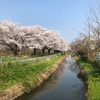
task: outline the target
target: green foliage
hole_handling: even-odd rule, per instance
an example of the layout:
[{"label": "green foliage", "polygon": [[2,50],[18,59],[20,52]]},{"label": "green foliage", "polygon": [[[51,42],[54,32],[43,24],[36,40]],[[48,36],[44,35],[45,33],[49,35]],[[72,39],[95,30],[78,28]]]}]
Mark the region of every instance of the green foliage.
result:
[{"label": "green foliage", "polygon": [[94,58],[93,63],[99,67],[100,67],[100,51],[99,54],[98,52]]},{"label": "green foliage", "polygon": [[23,62],[13,62],[13,63],[11,62],[2,64],[1,66],[0,64],[0,92],[1,92],[6,89],[17,84],[21,84],[25,87],[24,91],[29,92],[31,87],[34,87],[33,81],[36,82],[37,82],[37,79],[38,75],[39,75],[49,69],[52,68],[52,65],[55,64],[56,61],[60,59],[60,58],[64,56],[65,55],[60,55],[58,56],[57,56],[50,58],[37,59],[33,61],[29,60],[31,61]]},{"label": "green foliage", "polygon": [[80,59],[79,60],[79,61],[83,67],[84,67],[88,74],[88,99],[91,100],[100,100],[100,68],[98,67],[95,66],[97,65],[91,64],[89,63],[84,60]]},{"label": "green foliage", "polygon": [[24,57],[20,57],[10,56],[4,55],[0,55],[0,58],[2,58],[2,62],[5,63],[14,62],[22,60],[26,60],[30,58],[26,56]]}]

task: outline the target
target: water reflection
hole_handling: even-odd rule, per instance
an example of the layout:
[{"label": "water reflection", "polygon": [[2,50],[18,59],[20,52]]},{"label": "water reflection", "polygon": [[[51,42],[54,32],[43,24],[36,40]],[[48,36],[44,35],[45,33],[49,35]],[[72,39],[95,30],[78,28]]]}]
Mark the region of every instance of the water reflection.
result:
[{"label": "water reflection", "polygon": [[69,69],[73,72],[77,74],[80,72],[79,66],[78,65],[74,59],[72,58],[67,58],[68,64]]},{"label": "water reflection", "polygon": [[51,75],[49,79],[44,82],[41,86],[33,90],[32,93],[28,94],[24,94],[24,95],[16,99],[17,100],[85,100],[86,87],[85,86],[82,80],[77,77],[77,76],[80,72],[80,70],[76,62],[70,57],[68,57],[59,67],[55,73]]},{"label": "water reflection", "polygon": [[[62,76],[63,76],[65,72],[67,67],[66,66],[66,59],[59,67],[56,71],[56,73],[51,75],[49,78],[49,80],[47,80],[40,86],[42,87],[39,87],[35,90],[39,92],[35,93],[37,92],[33,91],[35,95],[35,96],[41,94],[46,93],[44,92],[50,91],[58,87],[59,87],[60,81],[62,80],[60,80]],[[62,68],[62,66],[63,66],[63,67]]]}]

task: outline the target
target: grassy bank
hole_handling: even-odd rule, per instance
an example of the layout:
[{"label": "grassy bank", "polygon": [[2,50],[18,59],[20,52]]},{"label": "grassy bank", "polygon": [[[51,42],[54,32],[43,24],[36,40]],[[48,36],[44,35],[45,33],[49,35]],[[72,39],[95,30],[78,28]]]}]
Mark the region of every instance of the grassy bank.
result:
[{"label": "grassy bank", "polygon": [[2,94],[5,90],[10,88],[19,84],[23,86],[23,90],[24,92],[28,92],[32,89],[30,88],[34,88],[36,83],[38,83],[38,81],[40,81],[42,77],[47,77],[45,76],[41,76],[39,79],[39,76],[46,72],[51,70],[53,65],[60,59],[64,57],[64,55],[60,55],[58,56],[52,57],[50,58],[38,59],[34,61],[20,62],[10,63],[12,62],[2,64],[1,66],[0,64],[0,93]]},{"label": "grassy bank", "polygon": [[91,64],[86,61],[79,58],[78,59],[79,63],[85,68],[85,72],[86,70],[88,77],[87,75],[88,79],[88,91],[87,96],[88,94],[88,100],[100,100],[100,68],[93,64]]}]

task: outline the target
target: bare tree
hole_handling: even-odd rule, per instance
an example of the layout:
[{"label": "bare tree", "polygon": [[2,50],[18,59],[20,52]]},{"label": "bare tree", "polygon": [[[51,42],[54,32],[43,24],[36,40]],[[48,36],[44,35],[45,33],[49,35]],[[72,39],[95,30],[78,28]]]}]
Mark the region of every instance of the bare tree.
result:
[{"label": "bare tree", "polygon": [[[97,53],[100,53],[100,12],[97,14],[96,12],[97,10],[98,12],[97,8],[96,11],[94,10],[91,9],[90,11],[91,13],[89,17],[87,18],[86,22],[85,26],[86,24],[86,28],[84,32],[80,32],[80,36],[82,36],[75,40],[71,45],[71,46],[76,53],[81,55],[81,56],[89,61],[93,61],[94,58]],[[99,12],[100,10],[100,6],[99,5]]]}]

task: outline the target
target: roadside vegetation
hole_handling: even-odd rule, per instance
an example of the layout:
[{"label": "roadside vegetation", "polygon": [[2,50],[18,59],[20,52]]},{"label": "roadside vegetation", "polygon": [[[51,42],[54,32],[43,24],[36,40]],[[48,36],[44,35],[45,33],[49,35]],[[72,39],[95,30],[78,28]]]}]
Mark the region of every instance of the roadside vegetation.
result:
[{"label": "roadside vegetation", "polygon": [[88,82],[87,80],[88,86],[88,90],[87,97],[88,95],[88,100],[100,100],[100,11],[99,13],[100,9],[100,6],[99,6],[95,9],[91,9],[90,12],[91,13],[88,17],[86,21],[86,27],[85,31],[81,32],[79,32],[80,35],[75,41],[71,43],[70,47],[71,47],[70,51],[73,56],[78,56],[79,63],[81,64],[87,73]]},{"label": "roadside vegetation", "polygon": [[32,86],[33,88],[35,84],[32,84],[38,82],[39,75],[42,74],[48,70],[51,69],[53,64],[55,64],[55,62],[56,62],[65,55],[57,55],[59,56],[55,56],[50,58],[37,59],[33,61],[17,62],[11,63],[13,62],[5,63],[0,65],[0,93],[1,93],[6,89],[18,84],[20,84],[24,87],[24,91],[29,92],[29,91]]},{"label": "roadside vegetation", "polygon": [[1,59],[0,57],[0,64],[12,62],[10,63],[19,62],[31,61],[32,60],[33,61],[37,59],[48,58],[58,55],[56,54],[47,55],[41,56],[42,55],[38,56],[40,55],[36,56],[15,56],[11,55],[13,56],[9,55],[10,56],[4,54],[0,55]]},{"label": "roadside vegetation", "polygon": [[98,67],[94,64],[93,63],[89,63],[85,60],[80,58],[79,56],[78,59],[77,59],[81,65],[85,70],[87,73],[88,82],[87,80],[88,84],[88,93],[87,91],[88,100],[99,100],[100,98],[100,67]]},{"label": "roadside vegetation", "polygon": [[0,57],[0,63],[6,63],[11,62],[15,62],[23,60],[26,60],[32,58],[32,57],[25,56],[23,57],[10,56],[4,55],[0,55],[1,59]]}]

